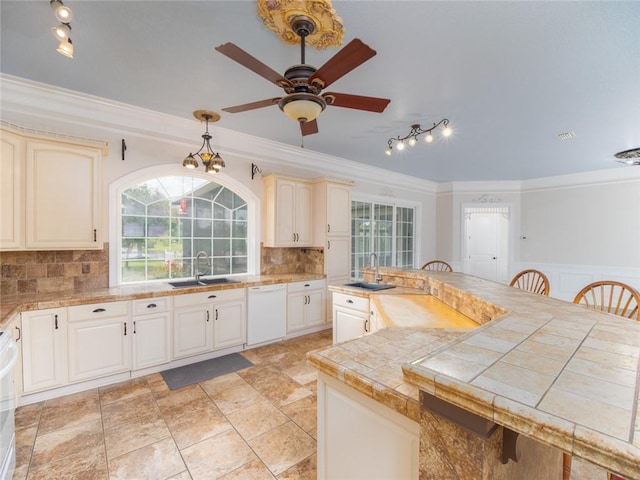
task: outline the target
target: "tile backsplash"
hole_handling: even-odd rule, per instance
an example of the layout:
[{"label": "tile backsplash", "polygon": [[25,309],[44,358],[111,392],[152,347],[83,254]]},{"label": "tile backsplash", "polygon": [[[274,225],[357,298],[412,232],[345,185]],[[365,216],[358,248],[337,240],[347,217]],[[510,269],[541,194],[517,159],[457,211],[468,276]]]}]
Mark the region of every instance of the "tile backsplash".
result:
[{"label": "tile backsplash", "polygon": [[[108,287],[109,271],[109,245],[105,242],[103,250],[40,251],[0,252],[0,295],[31,293],[47,293],[59,291],[87,291]],[[324,253],[322,247],[300,248],[270,248],[261,246],[261,275],[296,273],[324,274]]]}]

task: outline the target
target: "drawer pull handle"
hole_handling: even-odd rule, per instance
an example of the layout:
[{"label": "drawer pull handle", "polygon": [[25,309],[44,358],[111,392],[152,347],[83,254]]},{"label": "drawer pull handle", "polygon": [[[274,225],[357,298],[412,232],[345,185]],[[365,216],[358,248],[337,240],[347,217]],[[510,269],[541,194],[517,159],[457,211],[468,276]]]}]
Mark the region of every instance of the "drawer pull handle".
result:
[{"label": "drawer pull handle", "polygon": [[304,284],[304,287],[310,287],[310,284],[306,283],[308,284]]},{"label": "drawer pull handle", "polygon": [[136,321],[133,321],[133,329],[134,327],[133,333],[135,334],[137,333],[136,328]]},{"label": "drawer pull handle", "polygon": [[210,299],[217,298],[217,296],[215,295],[209,295],[208,298]]},{"label": "drawer pull handle", "polygon": [[127,324],[128,323],[124,322],[124,336],[128,335],[127,334]]},{"label": "drawer pull handle", "polygon": [[346,302],[347,303],[353,304],[353,300],[349,299],[347,299]]},{"label": "drawer pull handle", "polygon": [[93,309],[93,313],[101,313],[107,311],[103,308],[98,308],[94,310]]},{"label": "drawer pull handle", "polygon": [[16,342],[20,340],[21,338],[21,331],[20,327],[17,326],[15,327],[18,332],[17,338],[15,340]]},{"label": "drawer pull handle", "polygon": [[152,304],[148,304],[147,307],[148,308],[155,308],[158,306],[154,303],[150,303]]},{"label": "drawer pull handle", "polygon": [[58,315],[56,314],[55,313],[54,318],[55,326],[54,324],[55,329],[59,329],[58,320]]},{"label": "drawer pull handle", "polygon": [[208,309],[206,312],[206,322],[209,322],[210,320],[210,314]]}]

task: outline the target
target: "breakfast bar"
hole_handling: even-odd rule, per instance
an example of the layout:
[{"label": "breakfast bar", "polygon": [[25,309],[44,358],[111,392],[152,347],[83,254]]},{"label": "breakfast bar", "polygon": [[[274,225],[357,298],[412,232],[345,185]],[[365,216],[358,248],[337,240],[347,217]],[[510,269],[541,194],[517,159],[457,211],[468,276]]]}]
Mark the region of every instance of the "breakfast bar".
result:
[{"label": "breakfast bar", "polygon": [[[414,462],[402,472],[403,478],[562,478],[562,452],[602,469],[631,479],[640,479],[640,425],[638,421],[638,402],[640,347],[640,322],[592,310],[570,303],[534,294],[465,274],[381,268],[382,281],[398,287],[377,293],[352,289],[351,293],[369,297],[386,328],[308,355],[310,361],[319,371],[318,410],[318,478],[329,478],[334,459],[327,436],[336,431],[332,408],[354,419],[348,429],[357,430],[358,406],[385,417],[384,425],[393,423],[401,429],[387,429],[394,438],[388,445],[401,444],[404,437],[407,452],[382,451],[371,454],[372,463],[385,464],[377,457],[392,456]],[[434,298],[478,325],[434,324],[432,309],[421,315],[416,305],[425,304],[425,299],[410,299],[409,294]],[[334,292],[345,292],[345,286],[331,286]],[[359,435],[346,433],[352,444]]]}]

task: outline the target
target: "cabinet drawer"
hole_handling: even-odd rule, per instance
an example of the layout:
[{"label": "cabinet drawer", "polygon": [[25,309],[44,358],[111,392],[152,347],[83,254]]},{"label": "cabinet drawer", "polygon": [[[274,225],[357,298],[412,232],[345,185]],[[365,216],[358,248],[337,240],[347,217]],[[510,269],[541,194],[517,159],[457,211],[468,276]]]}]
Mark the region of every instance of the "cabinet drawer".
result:
[{"label": "cabinet drawer", "polygon": [[129,316],[129,301],[120,301],[118,302],[108,302],[73,306],[68,308],[68,318],[69,322],[92,319],[107,318],[118,316]]},{"label": "cabinet drawer", "polygon": [[241,299],[245,299],[245,288],[234,288],[236,289],[219,290],[207,291],[195,293],[179,295],[176,295],[173,302],[175,307],[192,306],[190,305],[206,304],[214,302]]},{"label": "cabinet drawer", "polygon": [[157,298],[150,298],[132,301],[132,315],[143,315],[161,312],[169,311],[171,306],[171,297],[159,297]]},{"label": "cabinet drawer", "polygon": [[363,297],[334,292],[333,295],[333,302],[334,306],[340,306],[357,310],[368,313],[369,307],[369,298]]},{"label": "cabinet drawer", "polygon": [[325,288],[326,281],[323,279],[319,279],[317,280],[306,281],[291,283],[287,284],[288,293],[295,293]]}]

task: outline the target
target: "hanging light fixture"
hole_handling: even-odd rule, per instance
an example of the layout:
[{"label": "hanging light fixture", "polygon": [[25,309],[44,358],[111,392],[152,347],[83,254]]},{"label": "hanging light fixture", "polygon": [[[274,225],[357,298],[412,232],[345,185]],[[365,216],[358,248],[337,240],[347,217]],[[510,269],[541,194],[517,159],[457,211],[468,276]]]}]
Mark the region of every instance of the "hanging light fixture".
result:
[{"label": "hanging light fixture", "polygon": [[200,158],[205,168],[205,173],[216,173],[226,166],[224,161],[217,152],[214,152],[210,144],[211,136],[208,131],[208,126],[209,122],[215,122],[220,119],[220,115],[216,112],[203,110],[198,110],[193,112],[194,117],[206,123],[205,132],[202,136],[203,140],[202,147],[195,153],[190,153],[183,161],[184,168],[194,169],[198,167],[198,162],[196,157]]},{"label": "hanging light fixture", "polygon": [[432,127],[427,129],[422,129],[419,124],[413,124],[410,131],[406,136],[402,137],[399,136],[388,139],[388,147],[385,151],[386,155],[391,155],[394,142],[396,143],[396,148],[400,151],[404,150],[405,146],[408,145],[412,147],[416,145],[420,135],[425,134],[424,138],[426,143],[432,143],[434,139],[432,132],[442,125],[442,136],[447,137],[451,135],[451,130],[449,126],[449,120],[445,118],[436,123],[434,123]]},{"label": "hanging light fixture", "polygon": [[640,148],[636,148],[632,149],[619,152],[614,155],[617,160],[616,161],[623,164],[628,165],[640,166]]},{"label": "hanging light fixture", "polygon": [[62,40],[56,50],[59,53],[69,58],[73,58],[74,49],[73,44],[71,40],[71,38],[69,38],[65,40]]},{"label": "hanging light fixture", "polygon": [[62,0],[50,0],[50,6],[54,12],[54,14],[59,21],[63,23],[69,23],[73,18],[73,13],[71,9],[63,4]]}]

